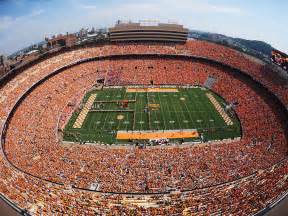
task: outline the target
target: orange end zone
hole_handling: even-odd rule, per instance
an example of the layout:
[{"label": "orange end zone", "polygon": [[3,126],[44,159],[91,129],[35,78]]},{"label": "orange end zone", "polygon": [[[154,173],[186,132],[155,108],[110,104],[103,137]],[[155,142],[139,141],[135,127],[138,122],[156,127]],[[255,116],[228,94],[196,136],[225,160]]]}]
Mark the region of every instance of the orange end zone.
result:
[{"label": "orange end zone", "polygon": [[177,88],[127,88],[126,92],[165,92],[169,93],[170,92],[179,92]]},{"label": "orange end zone", "polygon": [[116,138],[120,140],[137,139],[143,140],[144,139],[155,139],[166,138],[170,139],[181,138],[195,138],[199,137],[197,130],[170,130],[172,131],[166,130],[168,131],[158,131],[160,132],[154,131],[133,131],[129,132],[125,131],[118,131],[117,134]]}]

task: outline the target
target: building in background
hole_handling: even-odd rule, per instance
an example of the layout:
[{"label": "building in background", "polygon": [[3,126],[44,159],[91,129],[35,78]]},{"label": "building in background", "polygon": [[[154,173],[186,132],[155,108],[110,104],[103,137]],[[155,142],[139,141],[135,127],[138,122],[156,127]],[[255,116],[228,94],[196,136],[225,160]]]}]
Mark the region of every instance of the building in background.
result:
[{"label": "building in background", "polygon": [[116,25],[110,29],[109,27],[110,42],[135,41],[152,41],[175,42],[181,42],[185,43],[188,37],[188,30],[181,25],[173,23],[160,23],[153,21],[142,21],[137,23],[131,22],[125,22],[117,21]]},{"label": "building in background", "polygon": [[53,37],[49,39],[50,38],[45,38],[45,39],[47,42],[47,48],[50,49],[56,48],[59,47],[71,47],[75,45],[77,41],[77,36],[74,34],[68,34],[68,33],[64,35],[61,34]]},{"label": "building in background", "polygon": [[9,71],[10,67],[10,63],[6,56],[2,55],[0,55],[0,77],[2,77],[5,73]]}]

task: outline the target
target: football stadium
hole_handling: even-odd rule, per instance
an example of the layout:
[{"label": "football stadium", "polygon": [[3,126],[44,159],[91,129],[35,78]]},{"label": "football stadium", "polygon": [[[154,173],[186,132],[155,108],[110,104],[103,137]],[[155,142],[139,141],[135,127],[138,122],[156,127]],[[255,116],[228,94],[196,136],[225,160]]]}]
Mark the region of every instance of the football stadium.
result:
[{"label": "football stadium", "polygon": [[286,197],[288,189],[288,142],[288,95],[287,86],[278,80],[276,67],[238,50],[226,46],[203,40],[189,39],[187,29],[177,24],[142,25],[138,23],[118,23],[108,31],[108,40],[103,42],[68,45],[72,38],[67,34],[67,40],[54,38],[47,42],[52,46],[61,42],[61,47],[52,52],[48,52],[20,67],[16,67],[1,78],[0,95],[1,130],[0,185],[1,198],[18,213],[24,215],[255,215],[262,215]]}]

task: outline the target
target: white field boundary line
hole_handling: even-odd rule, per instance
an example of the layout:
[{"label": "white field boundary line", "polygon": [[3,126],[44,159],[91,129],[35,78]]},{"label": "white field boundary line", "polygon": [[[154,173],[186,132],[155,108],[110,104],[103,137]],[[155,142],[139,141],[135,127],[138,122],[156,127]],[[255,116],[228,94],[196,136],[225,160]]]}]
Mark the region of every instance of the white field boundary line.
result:
[{"label": "white field boundary line", "polygon": [[77,118],[74,124],[73,123],[73,128],[81,128],[86,117],[88,113],[90,108],[92,107],[93,103],[96,98],[97,94],[92,94],[88,99],[80,113]]},{"label": "white field boundary line", "polygon": [[233,125],[233,121],[231,119],[221,106],[219,103],[211,93],[206,93],[207,98],[208,97],[210,101],[221,116],[226,124],[226,125],[231,126],[229,125]]}]

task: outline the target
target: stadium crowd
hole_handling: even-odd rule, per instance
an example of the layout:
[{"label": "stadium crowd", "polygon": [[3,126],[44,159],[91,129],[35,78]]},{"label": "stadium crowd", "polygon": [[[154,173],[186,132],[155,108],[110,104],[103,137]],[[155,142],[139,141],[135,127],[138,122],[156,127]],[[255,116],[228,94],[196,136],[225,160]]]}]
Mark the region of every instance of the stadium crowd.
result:
[{"label": "stadium crowd", "polygon": [[[267,95],[263,95],[250,83],[243,80],[225,69],[197,61],[158,59],[130,59],[128,60],[109,60],[85,63],[72,67],[50,78],[33,90],[19,106],[10,121],[3,150],[9,159],[19,170],[11,166],[2,154],[0,158],[0,192],[21,206],[36,214],[45,213],[91,214],[96,213],[123,213],[130,214],[137,211],[153,214],[173,214],[181,212],[187,214],[211,213],[232,214],[252,214],[262,209],[272,200],[288,189],[287,177],[288,165],[286,160],[287,152],[287,139],[281,116],[277,111],[277,106],[273,104]],[[66,105],[73,101],[77,101],[94,85],[97,78],[105,78],[105,85],[150,84],[151,79],[157,85],[167,84],[186,85],[203,85],[209,74],[218,78],[213,90],[225,98],[229,102],[237,100],[239,104],[235,109],[241,121],[243,135],[240,141],[220,144],[204,144],[195,146],[166,148],[149,148],[140,150],[135,148],[99,148],[82,145],[65,146],[60,143],[57,137],[60,115],[64,116],[60,123],[65,125],[73,110]],[[14,78],[1,89],[0,105],[1,125],[20,95],[34,83],[65,64],[93,56],[117,54],[144,53],[181,54],[202,56],[220,61],[245,71],[269,88],[284,102],[288,102],[287,92],[282,86],[278,86],[265,78],[264,66],[233,50],[206,42],[192,41],[182,45],[161,45],[157,44],[145,45],[130,44],[121,46],[113,45],[77,50],[59,55],[34,66]],[[76,188],[91,189],[92,185],[103,192],[146,193],[164,193],[158,195],[137,196],[101,193],[75,189]],[[152,208],[139,208],[139,201],[156,206]],[[175,191],[169,194],[164,194],[168,191]],[[80,204],[84,208],[77,208]]]}]

